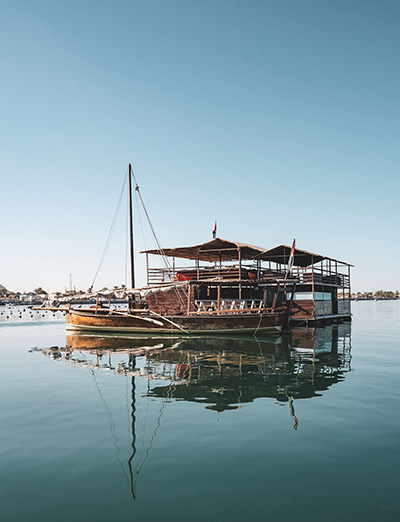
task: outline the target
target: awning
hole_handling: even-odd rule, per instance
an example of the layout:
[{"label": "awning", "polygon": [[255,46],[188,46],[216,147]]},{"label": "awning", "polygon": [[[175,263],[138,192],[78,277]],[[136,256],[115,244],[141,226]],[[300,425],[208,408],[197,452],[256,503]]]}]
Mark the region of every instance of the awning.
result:
[{"label": "awning", "polygon": [[[241,260],[254,260],[269,261],[282,264],[287,264],[290,256],[291,247],[287,245],[280,245],[270,250],[252,245],[217,238],[213,240],[199,245],[185,247],[169,248],[164,248],[161,253],[158,249],[142,251],[141,253],[157,255],[164,255],[168,257],[183,258],[210,262],[225,261],[233,261],[239,259],[239,250]],[[339,264],[344,265],[353,266],[343,262],[318,254],[295,248],[294,261],[293,265],[299,267],[306,267],[324,260],[330,260]]]},{"label": "awning", "polygon": [[[296,248],[294,254],[294,261],[293,265],[299,267],[306,267],[324,260],[329,260],[340,265],[352,266],[354,265],[325,256]],[[264,261],[269,261],[283,264],[287,264],[290,257],[291,247],[287,245],[280,245],[272,249],[266,251],[257,258]]]},{"label": "awning", "polygon": [[164,255],[170,257],[182,258],[212,262],[219,261],[225,261],[238,260],[240,250],[241,260],[248,260],[256,259],[267,250],[259,247],[231,241],[219,238],[218,238],[203,244],[193,246],[173,248],[164,248],[161,253],[158,249],[143,251],[141,253],[160,255]]},{"label": "awning", "polygon": [[[259,256],[258,259],[265,261],[269,261],[282,264],[287,264],[288,262],[291,250],[291,247],[286,245],[280,245],[276,247],[267,251]],[[319,262],[327,258],[321,255],[302,250],[296,248],[294,254],[294,261],[292,265],[300,267],[306,267]]]}]

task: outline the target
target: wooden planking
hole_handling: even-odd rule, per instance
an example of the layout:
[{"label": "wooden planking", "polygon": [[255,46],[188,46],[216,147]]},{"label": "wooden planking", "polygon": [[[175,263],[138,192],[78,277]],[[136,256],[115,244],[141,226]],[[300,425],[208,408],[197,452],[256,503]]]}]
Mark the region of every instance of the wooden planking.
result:
[{"label": "wooden planking", "polygon": [[315,309],[313,300],[294,300],[291,311],[291,317],[295,319],[309,319],[314,317]]}]

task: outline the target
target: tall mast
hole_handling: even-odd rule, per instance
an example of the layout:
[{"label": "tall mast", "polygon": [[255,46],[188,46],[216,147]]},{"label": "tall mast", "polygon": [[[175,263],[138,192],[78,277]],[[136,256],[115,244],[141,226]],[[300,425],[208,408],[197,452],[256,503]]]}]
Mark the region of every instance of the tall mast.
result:
[{"label": "tall mast", "polygon": [[133,221],[132,198],[132,170],[130,162],[128,168],[128,177],[129,199],[129,219],[130,241],[130,256],[131,278],[131,289],[135,288],[134,264],[134,254],[133,231]]}]

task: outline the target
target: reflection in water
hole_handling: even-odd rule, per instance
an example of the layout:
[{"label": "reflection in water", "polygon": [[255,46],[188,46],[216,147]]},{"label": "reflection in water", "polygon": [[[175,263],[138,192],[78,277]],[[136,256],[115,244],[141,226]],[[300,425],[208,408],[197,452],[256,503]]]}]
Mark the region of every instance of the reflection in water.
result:
[{"label": "reflection in water", "polygon": [[77,365],[111,370],[115,373],[148,378],[147,396],[165,398],[171,396],[170,383],[174,384],[173,398],[202,403],[209,409],[221,412],[230,409],[236,409],[245,403],[261,397],[270,397],[282,402],[288,402],[290,413],[294,412],[293,400],[319,396],[333,384],[340,382],[351,368],[350,323],[316,329],[292,329],[290,337],[274,338],[194,338],[163,338],[95,336],[89,335],[68,335],[65,348],[54,347],[42,351],[55,359],[61,358]]},{"label": "reflection in water", "polygon": [[[42,351],[51,358],[67,361],[76,366],[82,366],[91,369],[96,387],[107,415],[115,449],[115,455],[120,465],[118,442],[113,423],[111,412],[98,385],[94,369],[108,370],[131,378],[130,416],[131,448],[128,464],[131,495],[135,499],[135,484],[157,436],[166,404],[172,400],[181,400],[204,404],[207,409],[219,412],[239,409],[245,404],[260,398],[273,398],[280,404],[287,403],[295,431],[301,424],[301,420],[296,417],[294,404],[296,400],[319,396],[331,386],[343,380],[346,373],[351,370],[351,336],[350,323],[315,329],[292,329],[290,336],[279,338],[229,337],[211,338],[197,337],[173,338],[122,337],[85,335],[67,335],[66,347],[53,347]],[[147,378],[145,397],[162,399],[157,421],[146,450],[143,456],[136,456],[136,390],[135,381],[136,377]],[[138,461],[133,469],[134,456]]]}]

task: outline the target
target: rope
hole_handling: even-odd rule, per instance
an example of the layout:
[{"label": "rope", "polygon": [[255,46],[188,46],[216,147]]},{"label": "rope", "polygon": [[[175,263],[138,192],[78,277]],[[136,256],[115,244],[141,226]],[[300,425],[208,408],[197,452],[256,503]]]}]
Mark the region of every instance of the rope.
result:
[{"label": "rope", "polygon": [[261,312],[260,317],[259,323],[256,329],[253,334],[254,338],[255,337],[259,329],[261,324],[262,318],[264,314],[263,315]]},{"label": "rope", "polygon": [[[147,248],[145,236],[144,232],[143,225],[140,212],[136,213],[138,214],[139,222],[141,230],[143,242],[144,244],[145,250],[147,250]],[[138,201],[138,195],[136,190],[135,193],[136,201]],[[139,210],[139,205],[137,202],[137,207]]]},{"label": "rope", "polygon": [[129,484],[129,480],[123,465],[120,459],[120,454],[119,439],[116,433],[115,425],[110,408],[101,391],[94,370],[91,368],[90,370],[92,375],[94,384],[96,388],[101,401],[105,410],[108,420],[110,430],[113,441],[113,445],[115,449],[115,457],[117,461],[120,466],[128,484]]},{"label": "rope", "polygon": [[100,261],[91,286],[90,289],[93,289],[98,274],[103,263],[109,247],[112,237],[116,224],[121,204],[122,198],[124,191],[127,178],[126,174],[120,195],[118,201],[117,206],[108,235],[104,249],[100,259]]},{"label": "rope", "polygon": [[[135,174],[132,169],[132,175],[134,179],[135,183],[135,190],[139,198],[143,209],[151,230],[153,236],[158,249],[163,259],[165,265],[168,271],[171,278],[173,274],[173,270],[163,249],[157,236],[151,221],[145,205],[139,188]],[[174,289],[177,296],[183,308],[185,307],[185,303],[180,293],[177,289]],[[183,289],[183,292],[186,293],[186,289]]]}]

